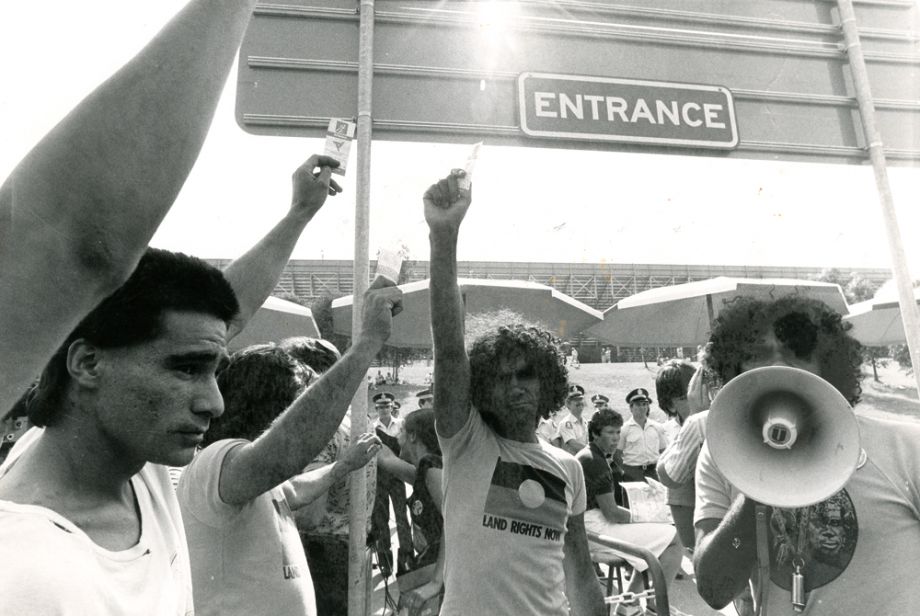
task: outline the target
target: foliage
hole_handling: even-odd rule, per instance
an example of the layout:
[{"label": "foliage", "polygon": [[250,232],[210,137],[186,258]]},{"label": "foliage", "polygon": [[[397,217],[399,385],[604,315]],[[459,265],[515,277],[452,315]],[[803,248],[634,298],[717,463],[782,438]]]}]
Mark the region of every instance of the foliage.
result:
[{"label": "foliage", "polygon": [[893,359],[898,362],[903,370],[908,373],[912,373],[913,367],[908,347],[905,343],[904,345],[895,345],[890,348],[890,354]]},{"label": "foliage", "polygon": [[875,294],[878,289],[877,285],[860,274],[854,271],[847,275],[837,268],[830,268],[824,270],[813,278],[817,281],[838,284],[841,288],[848,303],[852,304],[871,299]]}]

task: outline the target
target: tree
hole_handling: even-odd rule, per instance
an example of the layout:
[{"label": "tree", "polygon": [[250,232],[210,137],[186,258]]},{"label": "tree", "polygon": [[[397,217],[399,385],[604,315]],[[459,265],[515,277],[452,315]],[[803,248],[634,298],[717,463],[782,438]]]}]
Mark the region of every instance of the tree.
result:
[{"label": "tree", "polygon": [[908,374],[912,373],[912,362],[907,344],[903,345],[895,345],[890,348],[890,353],[892,358],[899,363],[900,367]]}]

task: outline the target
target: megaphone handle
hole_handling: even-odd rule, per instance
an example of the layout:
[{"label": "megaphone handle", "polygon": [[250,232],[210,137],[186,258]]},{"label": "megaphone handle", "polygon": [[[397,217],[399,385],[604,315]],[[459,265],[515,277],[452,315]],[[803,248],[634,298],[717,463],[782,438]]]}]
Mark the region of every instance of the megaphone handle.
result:
[{"label": "megaphone handle", "polygon": [[767,523],[767,505],[757,504],[755,508],[755,526],[756,548],[759,576],[759,588],[755,604],[755,613],[763,616],[767,615],[767,601],[770,582],[770,568]]}]

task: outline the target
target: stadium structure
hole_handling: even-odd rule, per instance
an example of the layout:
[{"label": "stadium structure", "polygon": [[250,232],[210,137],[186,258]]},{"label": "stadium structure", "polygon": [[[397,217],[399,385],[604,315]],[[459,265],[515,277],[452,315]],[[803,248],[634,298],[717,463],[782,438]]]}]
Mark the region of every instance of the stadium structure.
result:
[{"label": "stadium structure", "polygon": [[[721,276],[756,278],[779,278],[814,279],[830,267],[791,267],[732,265],[643,264],[461,261],[457,264],[460,277],[523,280],[548,285],[598,310],[605,310],[624,298],[644,290]],[[352,261],[348,260],[291,260],[285,268],[275,290],[275,295],[294,296],[308,305],[323,297],[335,298],[351,294],[353,289]],[[891,278],[891,270],[884,268],[860,268],[836,267],[843,279],[855,272],[877,287]],[[412,260],[404,264],[402,278],[403,283],[429,278],[429,262]],[[600,348],[598,341],[587,339],[575,340],[583,360],[591,361]],[[615,349],[616,358],[632,360],[640,358],[638,349],[624,348]],[[660,355],[674,356],[676,349],[648,349],[647,354],[653,358]],[[230,261],[225,259],[209,259],[211,263],[223,269]],[[373,275],[376,264],[373,260],[369,269]]]}]

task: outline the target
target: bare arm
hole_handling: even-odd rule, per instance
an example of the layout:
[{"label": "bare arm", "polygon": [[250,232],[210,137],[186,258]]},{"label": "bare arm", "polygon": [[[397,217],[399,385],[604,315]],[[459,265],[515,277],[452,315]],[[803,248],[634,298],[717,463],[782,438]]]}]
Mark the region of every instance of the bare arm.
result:
[{"label": "bare arm", "polygon": [[590,556],[587,538],[585,532],[583,514],[575,516],[570,516],[564,542],[564,562],[566,595],[568,599],[572,616],[584,616],[589,615],[600,616],[607,614],[607,609],[604,603],[601,586],[596,576]]},{"label": "bare arm", "polygon": [[610,493],[596,495],[596,500],[606,519],[610,522],[620,524],[630,523],[631,519],[631,515],[629,510],[616,504],[614,493]]},{"label": "bare arm", "polygon": [[371,363],[389,336],[391,324],[391,314],[399,309],[401,293],[397,287],[378,288],[385,283],[379,278],[366,294],[362,329],[358,338],[338,362],[300,395],[276,420],[269,429],[253,442],[233,449],[226,457],[221,470],[219,490],[222,501],[231,504],[243,504],[297,474],[321,451],[338,427],[358,386],[362,381]]},{"label": "bare arm", "polygon": [[[338,161],[326,156],[313,155],[295,171],[292,177],[293,188],[292,201],[289,211],[259,242],[243,255],[227,266],[223,273],[236,293],[240,308],[239,313],[231,324],[228,333],[228,340],[239,333],[274,289],[285,265],[304,229],[323,205],[327,196],[341,193],[341,188],[331,177],[331,169],[339,165]],[[316,172],[318,166],[321,170]]]},{"label": "bare arm", "polygon": [[332,487],[336,483],[344,479],[353,471],[362,468],[376,456],[381,446],[379,438],[370,433],[364,433],[355,444],[349,446],[343,453],[342,458],[332,463],[300,474],[290,480],[290,490],[287,494],[289,506],[296,510],[313,502]]},{"label": "bare arm", "polygon": [[469,392],[470,382],[470,366],[464,343],[464,312],[457,277],[457,245],[460,225],[471,202],[471,192],[459,190],[456,179],[463,173],[455,170],[448,177],[431,186],[424,195],[424,209],[430,232],[430,263],[431,271],[430,294],[432,329],[434,349],[434,394],[437,431],[440,435],[450,438],[466,423],[470,410]]},{"label": "bare arm", "polygon": [[0,410],[8,410],[80,320],[127,279],[181,188],[196,159],[211,122],[221,90],[256,0],[192,0],[140,53],[94,91],[33,148],[0,188],[0,393]]},{"label": "bare arm", "polygon": [[585,447],[586,443],[574,438],[568,440],[563,443],[562,448],[570,453],[570,454],[575,455]]},{"label": "bare arm", "polygon": [[443,498],[442,485],[442,469],[436,468],[430,468],[427,473],[425,479],[426,486],[439,513],[442,513]]},{"label": "bare arm", "polygon": [[407,461],[401,459],[386,445],[383,444],[378,454],[378,466],[391,475],[406,483],[410,484],[414,482],[417,468]]},{"label": "bare arm", "polygon": [[697,574],[697,588],[701,597],[714,609],[722,609],[746,587],[756,561],[756,548],[754,514],[756,503],[740,494],[722,521],[711,518],[700,520],[696,525],[696,549],[694,553],[694,568]]}]

